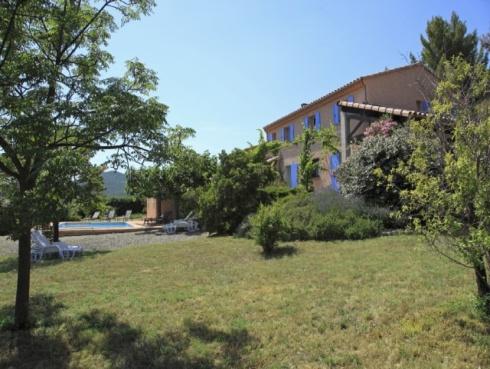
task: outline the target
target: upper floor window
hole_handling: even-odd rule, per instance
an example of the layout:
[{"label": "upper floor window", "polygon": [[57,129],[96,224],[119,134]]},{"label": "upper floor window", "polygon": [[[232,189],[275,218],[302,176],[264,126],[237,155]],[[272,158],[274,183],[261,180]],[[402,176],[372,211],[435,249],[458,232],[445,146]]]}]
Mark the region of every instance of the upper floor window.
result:
[{"label": "upper floor window", "polygon": [[320,116],[320,112],[318,111],[314,114],[309,116],[305,116],[304,119],[304,128],[307,129],[320,129],[321,125]]},{"label": "upper floor window", "polygon": [[312,115],[307,118],[307,127],[310,129],[315,129],[315,115]]},{"label": "upper floor window", "polygon": [[276,132],[272,132],[270,136],[270,137],[272,141],[277,139],[277,134]]},{"label": "upper floor window", "polygon": [[287,142],[291,141],[291,136],[290,138],[291,133],[291,129],[290,126],[287,126],[283,128],[284,132],[284,141],[289,141]]}]

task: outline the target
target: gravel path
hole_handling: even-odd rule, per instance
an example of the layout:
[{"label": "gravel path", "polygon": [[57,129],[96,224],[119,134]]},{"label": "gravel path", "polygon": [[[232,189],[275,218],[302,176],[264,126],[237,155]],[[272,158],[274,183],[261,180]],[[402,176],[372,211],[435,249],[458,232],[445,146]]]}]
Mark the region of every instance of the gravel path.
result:
[{"label": "gravel path", "polygon": [[[74,236],[66,237],[60,239],[71,244],[84,246],[84,250],[92,251],[103,250],[113,250],[126,247],[146,245],[147,244],[159,244],[177,241],[193,239],[201,237],[206,237],[208,233],[190,235],[185,233],[179,233],[172,235],[167,235],[161,231],[143,231],[131,233],[117,233],[97,235]],[[11,255],[17,253],[17,243],[4,237],[0,237],[0,255]]]}]

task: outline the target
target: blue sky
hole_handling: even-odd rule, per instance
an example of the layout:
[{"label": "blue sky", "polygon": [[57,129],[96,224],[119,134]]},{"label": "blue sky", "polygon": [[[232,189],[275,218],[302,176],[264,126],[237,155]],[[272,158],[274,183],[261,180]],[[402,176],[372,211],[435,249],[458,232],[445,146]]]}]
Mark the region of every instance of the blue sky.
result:
[{"label": "blue sky", "polygon": [[490,32],[490,0],[435,0],[389,1],[357,0],[345,1],[313,0],[157,0],[157,6],[152,15],[124,26],[113,35],[108,48],[117,61],[109,72],[117,76],[123,72],[124,61],[136,57],[158,73],[159,78],[158,99],[170,107],[168,122],[196,129],[196,137],[188,142],[198,151],[208,150],[213,153],[238,147],[246,147],[248,142],[256,142],[258,137],[257,129],[285,114],[359,76],[406,64],[409,52],[420,53],[419,35],[424,32],[427,21],[433,16],[440,15],[448,19],[453,9],[466,21],[469,30],[477,29],[479,34]]}]

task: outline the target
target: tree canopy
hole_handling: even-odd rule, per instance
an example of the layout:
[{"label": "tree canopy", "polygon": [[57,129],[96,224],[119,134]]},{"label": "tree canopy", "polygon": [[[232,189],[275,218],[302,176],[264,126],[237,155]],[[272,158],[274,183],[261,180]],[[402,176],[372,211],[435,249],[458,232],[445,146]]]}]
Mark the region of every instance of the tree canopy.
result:
[{"label": "tree canopy", "polygon": [[435,97],[432,101],[432,114],[418,122],[412,122],[413,143],[414,149],[409,162],[410,168],[404,172],[412,188],[403,191],[404,211],[413,218],[413,223],[416,229],[424,234],[431,245],[438,251],[452,260],[474,270],[479,294],[487,313],[490,313],[490,285],[489,280],[490,248],[490,111],[488,102],[490,89],[490,73],[483,64],[472,65],[460,56],[443,64],[443,77],[436,89]]},{"label": "tree canopy", "polygon": [[[450,60],[454,57],[459,56],[471,64],[482,63],[486,65],[488,62],[488,52],[478,46],[479,40],[476,29],[472,32],[468,33],[467,27],[464,21],[461,20],[457,14],[453,12],[449,21],[439,16],[433,17],[427,24],[426,31],[426,35],[421,35],[420,38],[422,44],[421,61],[438,74],[440,74],[443,63]],[[411,53],[411,59],[416,60],[415,56]]]},{"label": "tree canopy", "polygon": [[113,148],[112,165],[123,165],[131,161],[141,162],[149,158],[152,148],[159,148],[163,152],[166,147],[166,106],[150,95],[156,89],[157,75],[136,59],[126,62],[126,73],[120,77],[102,77],[114,59],[105,48],[111,35],[119,26],[149,13],[155,4],[153,0],[78,0],[7,0],[0,4],[0,170],[3,175],[16,183],[11,194],[15,229],[11,229],[11,235],[19,239],[18,286],[16,300],[16,327],[25,328],[28,323],[28,307],[30,264],[30,229],[38,220],[38,213],[44,208],[35,196],[42,184],[42,174],[54,160],[62,171],[73,163],[58,158],[66,158],[65,152],[92,152]]}]

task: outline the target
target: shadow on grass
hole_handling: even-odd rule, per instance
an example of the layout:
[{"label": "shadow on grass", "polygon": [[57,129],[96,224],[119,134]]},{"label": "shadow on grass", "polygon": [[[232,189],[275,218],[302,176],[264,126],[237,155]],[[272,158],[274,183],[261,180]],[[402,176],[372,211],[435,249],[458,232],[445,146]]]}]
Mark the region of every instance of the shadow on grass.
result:
[{"label": "shadow on grass", "polygon": [[9,331],[13,324],[14,306],[8,306],[0,309],[0,368],[55,368],[59,369],[68,368],[70,355],[70,349],[60,335],[49,333],[50,328],[56,327],[63,323],[60,314],[64,306],[49,295],[43,295],[41,294],[31,297],[30,309],[32,326],[32,330],[16,331]]},{"label": "shadow on grass", "polygon": [[[246,368],[250,367],[243,357],[257,346],[257,340],[250,335],[246,329],[232,329],[228,332],[211,328],[203,322],[186,321],[183,326],[175,330],[148,337],[143,330],[119,319],[116,315],[96,309],[75,317],[60,316],[64,306],[56,302],[50,295],[36,295],[31,300],[31,308],[34,325],[30,331],[0,331],[0,368],[27,368],[64,369],[70,366],[71,354],[83,352],[85,358],[91,357],[96,363],[103,359],[99,366],[120,369],[154,369],[161,368],[184,369],[203,369]],[[0,309],[0,320],[13,316],[13,307]]]},{"label": "shadow on grass", "polygon": [[279,259],[285,257],[289,257],[297,255],[299,251],[298,250],[295,246],[290,245],[286,245],[281,247],[276,247],[271,251],[267,253],[262,252],[263,257],[266,259]]},{"label": "shadow on grass", "polygon": [[149,234],[157,236],[170,236],[181,235],[194,236],[198,236],[202,235],[207,232],[199,231],[190,232],[186,231],[180,231],[173,234],[167,234],[162,228],[160,229],[152,229],[144,230],[132,233],[137,236],[139,236],[149,235]]},{"label": "shadow on grass", "polygon": [[8,257],[0,261],[0,273],[8,273],[8,272],[17,270],[17,258],[15,257]]},{"label": "shadow on grass", "polygon": [[[45,267],[59,264],[65,262],[81,262],[84,260],[98,256],[107,254],[111,252],[110,250],[98,250],[96,251],[84,251],[82,255],[73,257],[73,259],[61,260],[57,254],[53,254],[39,262],[32,262],[31,266],[34,270],[34,268]],[[18,257],[8,257],[0,261],[0,273],[6,273],[17,270],[18,262]]]}]

